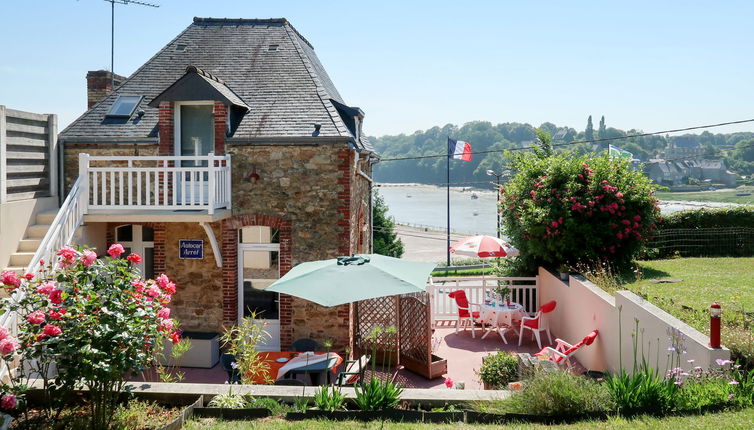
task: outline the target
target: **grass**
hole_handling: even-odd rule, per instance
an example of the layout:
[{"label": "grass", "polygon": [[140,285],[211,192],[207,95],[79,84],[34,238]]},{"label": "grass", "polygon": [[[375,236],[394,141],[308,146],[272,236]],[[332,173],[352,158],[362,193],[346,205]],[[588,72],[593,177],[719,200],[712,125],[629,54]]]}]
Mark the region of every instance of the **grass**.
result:
[{"label": "grass", "polygon": [[[754,204],[754,189],[750,188],[739,188],[735,190],[716,191],[682,192],[656,192],[656,197],[661,200],[672,201],[702,201],[727,203],[750,204]],[[748,196],[736,196],[736,194],[742,192],[753,192],[753,194]]]},{"label": "grass", "polygon": [[415,423],[397,423],[376,421],[364,423],[350,421],[340,422],[321,420],[312,420],[291,422],[276,418],[253,421],[221,421],[213,419],[205,419],[195,420],[187,424],[183,429],[190,430],[254,430],[258,429],[273,430],[307,430],[358,429],[437,430],[471,429],[544,430],[566,429],[573,430],[586,430],[609,429],[617,430],[681,428],[685,430],[749,429],[754,428],[754,407],[743,410],[702,415],[679,416],[660,418],[642,416],[630,419],[616,417],[605,420],[587,421],[570,424],[548,426],[528,423],[500,425],[427,424]]},{"label": "grass", "polygon": [[[754,324],[754,258],[743,258],[722,257],[718,258],[681,258],[638,262],[642,276],[636,276],[636,272],[619,276],[621,285],[610,282],[607,276],[599,277],[608,285],[599,285],[607,290],[627,289],[645,297],[651,302],[705,334],[708,334],[709,326],[708,306],[715,301],[719,302],[723,308],[722,343],[730,349],[734,360],[738,360],[749,368],[754,368],[754,332],[751,328]],[[675,283],[653,283],[650,279],[667,278],[682,280]]]},{"label": "grass", "polygon": [[[754,258],[737,258],[721,257],[719,258],[681,258],[638,262],[642,270],[643,274],[639,280],[634,279],[622,286],[626,289],[652,297],[661,297],[677,304],[699,309],[706,309],[714,301],[718,301],[724,308],[742,309],[747,312],[754,312]],[[653,283],[650,279],[669,278],[683,280],[676,283]]]}]

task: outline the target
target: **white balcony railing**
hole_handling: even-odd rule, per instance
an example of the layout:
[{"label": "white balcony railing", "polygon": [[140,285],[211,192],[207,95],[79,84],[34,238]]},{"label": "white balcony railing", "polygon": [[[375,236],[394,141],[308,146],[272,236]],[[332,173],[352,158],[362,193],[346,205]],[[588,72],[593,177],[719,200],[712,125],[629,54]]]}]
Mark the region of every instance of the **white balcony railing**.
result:
[{"label": "white balcony railing", "polygon": [[457,319],[458,309],[455,300],[449,297],[448,293],[457,290],[464,290],[469,302],[482,304],[488,294],[492,292],[498,286],[511,288],[511,301],[521,304],[526,312],[531,315],[535,313],[539,306],[539,277],[476,277],[433,277],[426,289],[430,297],[433,324],[443,320],[453,320]]},{"label": "white balcony railing", "polygon": [[206,156],[90,156],[86,154],[79,154],[79,173],[84,180],[81,185],[89,210],[205,210],[211,215],[218,209],[231,209],[231,170],[230,155],[216,156],[211,153]]}]

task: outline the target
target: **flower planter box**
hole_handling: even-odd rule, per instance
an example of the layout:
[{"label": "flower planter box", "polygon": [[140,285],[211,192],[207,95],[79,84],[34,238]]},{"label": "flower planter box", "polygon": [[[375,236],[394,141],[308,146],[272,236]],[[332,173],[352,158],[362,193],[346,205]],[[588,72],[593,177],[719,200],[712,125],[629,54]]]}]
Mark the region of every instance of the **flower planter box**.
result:
[{"label": "flower planter box", "polygon": [[431,355],[432,361],[429,365],[425,363],[406,356],[401,356],[401,363],[405,368],[422,376],[428,379],[435,379],[447,373],[447,360],[433,354]]},{"label": "flower planter box", "polygon": [[219,336],[217,333],[199,332],[192,332],[188,331],[182,333],[181,337],[189,340],[191,345],[188,351],[181,357],[176,360],[172,356],[172,344],[168,339],[164,340],[164,345],[162,353],[157,356],[159,364],[165,365],[200,368],[213,368],[219,361]]},{"label": "flower planter box", "polygon": [[205,407],[203,408],[197,408],[194,412],[196,416],[208,418],[219,418],[227,420],[244,420],[262,418],[271,416],[271,411],[266,408],[221,408]]}]

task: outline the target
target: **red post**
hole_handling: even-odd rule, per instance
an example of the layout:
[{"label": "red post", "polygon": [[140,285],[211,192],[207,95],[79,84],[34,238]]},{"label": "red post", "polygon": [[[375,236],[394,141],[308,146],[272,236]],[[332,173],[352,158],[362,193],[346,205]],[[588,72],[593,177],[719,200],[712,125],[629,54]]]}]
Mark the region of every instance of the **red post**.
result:
[{"label": "red post", "polygon": [[721,326],[721,316],[722,312],[720,304],[715,302],[711,304],[709,309],[710,313],[710,348],[721,348],[720,340]]}]

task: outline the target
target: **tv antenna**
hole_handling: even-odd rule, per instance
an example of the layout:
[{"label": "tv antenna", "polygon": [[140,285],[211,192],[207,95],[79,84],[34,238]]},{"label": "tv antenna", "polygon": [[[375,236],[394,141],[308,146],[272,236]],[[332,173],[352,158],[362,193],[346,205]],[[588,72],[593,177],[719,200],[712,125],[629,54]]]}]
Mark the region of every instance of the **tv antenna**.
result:
[{"label": "tv antenna", "polygon": [[103,0],[110,3],[111,3],[111,86],[114,91],[114,76],[115,75],[114,68],[114,30],[115,8],[115,3],[125,5],[131,4],[156,8],[160,6],[155,4],[134,0]]}]

